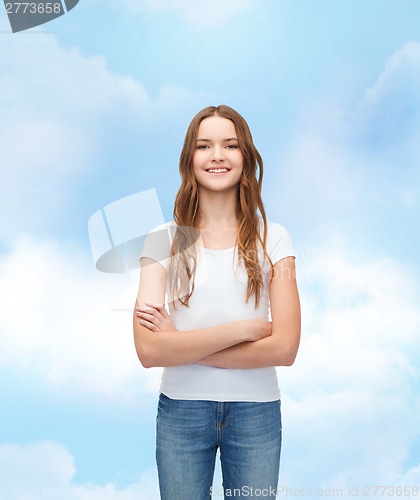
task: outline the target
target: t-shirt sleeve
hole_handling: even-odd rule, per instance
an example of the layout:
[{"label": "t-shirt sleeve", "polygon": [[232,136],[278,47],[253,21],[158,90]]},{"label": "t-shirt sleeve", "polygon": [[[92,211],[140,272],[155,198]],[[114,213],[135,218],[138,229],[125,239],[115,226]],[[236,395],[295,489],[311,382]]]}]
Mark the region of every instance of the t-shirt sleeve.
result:
[{"label": "t-shirt sleeve", "polygon": [[292,241],[290,236],[286,229],[281,225],[277,223],[269,222],[268,225],[268,237],[267,252],[273,264],[286,257],[295,257],[296,255],[294,250]]},{"label": "t-shirt sleeve", "polygon": [[146,237],[139,259],[146,257],[158,262],[166,269],[168,269],[171,247],[171,237],[170,228],[167,223],[154,227]]}]

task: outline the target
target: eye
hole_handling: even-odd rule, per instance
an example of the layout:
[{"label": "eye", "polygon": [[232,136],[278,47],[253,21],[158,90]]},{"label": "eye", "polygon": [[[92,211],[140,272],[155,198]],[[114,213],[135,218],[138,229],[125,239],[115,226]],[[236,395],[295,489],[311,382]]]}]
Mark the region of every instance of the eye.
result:
[{"label": "eye", "polygon": [[239,148],[239,145],[237,144],[231,144],[226,147],[229,149],[235,149]]},{"label": "eye", "polygon": [[196,149],[205,149],[210,147],[207,145],[197,145]]}]

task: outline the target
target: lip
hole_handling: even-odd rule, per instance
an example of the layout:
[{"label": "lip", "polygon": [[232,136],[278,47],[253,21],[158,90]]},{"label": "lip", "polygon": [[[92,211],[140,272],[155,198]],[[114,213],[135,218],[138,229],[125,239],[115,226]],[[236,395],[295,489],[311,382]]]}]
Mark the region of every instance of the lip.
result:
[{"label": "lip", "polygon": [[[219,176],[228,174],[230,171],[230,169],[226,167],[211,167],[210,169],[206,169],[206,172],[212,175]],[[222,172],[211,172],[209,171],[213,169],[217,169],[219,168],[223,168],[227,170],[228,171]]]}]

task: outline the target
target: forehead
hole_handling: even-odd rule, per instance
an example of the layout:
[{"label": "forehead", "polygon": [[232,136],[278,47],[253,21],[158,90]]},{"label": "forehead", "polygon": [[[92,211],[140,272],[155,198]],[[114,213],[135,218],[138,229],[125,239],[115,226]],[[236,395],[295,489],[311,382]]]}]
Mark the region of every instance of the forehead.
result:
[{"label": "forehead", "polygon": [[229,119],[218,116],[210,116],[212,117],[205,118],[200,124],[198,132],[198,138],[203,138],[208,139],[215,138],[213,139],[219,138],[223,139],[236,137],[236,133],[234,123]]}]

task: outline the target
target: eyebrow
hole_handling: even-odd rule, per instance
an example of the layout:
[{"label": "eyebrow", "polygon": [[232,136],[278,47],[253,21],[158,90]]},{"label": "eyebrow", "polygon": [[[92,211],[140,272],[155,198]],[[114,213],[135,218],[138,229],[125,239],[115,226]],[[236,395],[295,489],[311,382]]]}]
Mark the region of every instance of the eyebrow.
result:
[{"label": "eyebrow", "polygon": [[[237,141],[239,140],[235,137],[231,138],[228,138],[223,140],[223,142],[226,142]],[[209,139],[201,138],[197,138],[197,142],[213,142]]]}]

